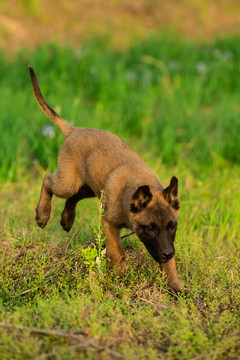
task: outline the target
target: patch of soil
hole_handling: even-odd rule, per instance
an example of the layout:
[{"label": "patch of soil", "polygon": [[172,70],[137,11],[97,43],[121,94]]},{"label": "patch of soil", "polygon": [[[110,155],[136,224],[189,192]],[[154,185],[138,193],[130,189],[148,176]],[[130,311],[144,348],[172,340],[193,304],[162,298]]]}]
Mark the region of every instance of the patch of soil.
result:
[{"label": "patch of soil", "polygon": [[236,0],[170,0],[166,1],[160,0],[127,0],[123,1],[117,0],[50,0],[5,0],[0,3],[0,47],[9,53],[13,53],[24,47],[33,48],[39,44],[47,42],[72,43],[77,46],[94,34],[110,34],[113,46],[120,49],[124,49],[136,38],[143,38],[151,32],[166,29],[171,32],[199,40],[206,40],[220,34],[240,31],[240,2]]}]

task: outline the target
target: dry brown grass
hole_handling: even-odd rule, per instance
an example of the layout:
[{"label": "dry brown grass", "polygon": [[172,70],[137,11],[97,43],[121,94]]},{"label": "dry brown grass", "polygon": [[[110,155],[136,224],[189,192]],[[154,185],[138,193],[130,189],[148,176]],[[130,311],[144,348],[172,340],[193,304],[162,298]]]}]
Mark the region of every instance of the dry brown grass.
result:
[{"label": "dry brown grass", "polygon": [[125,0],[124,2],[115,0],[91,0],[91,6],[88,0],[75,1],[51,0],[53,1],[43,0],[38,1],[34,0],[23,1],[9,0],[0,2],[0,46],[8,52],[15,52],[24,46],[32,48],[39,44],[47,42],[73,43],[78,46],[83,41],[96,34],[111,34],[112,43],[115,48],[124,48],[130,44],[133,39],[146,37],[152,31],[165,30],[196,39],[205,40],[213,37],[219,34],[235,32],[240,29],[240,3],[235,0],[222,1],[212,0],[193,1],[175,0],[164,1],[150,0]]}]

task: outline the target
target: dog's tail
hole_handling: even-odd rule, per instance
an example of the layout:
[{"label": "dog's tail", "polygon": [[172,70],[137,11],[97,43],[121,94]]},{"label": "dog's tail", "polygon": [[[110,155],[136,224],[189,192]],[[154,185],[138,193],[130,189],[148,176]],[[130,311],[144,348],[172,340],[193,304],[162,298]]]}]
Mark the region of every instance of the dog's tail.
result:
[{"label": "dog's tail", "polygon": [[29,65],[30,76],[33,89],[36,99],[40,107],[45,114],[53,123],[59,127],[62,132],[66,137],[71,133],[74,128],[73,126],[72,126],[63,119],[48,105],[43,96],[40,90],[35,73],[32,67]]}]

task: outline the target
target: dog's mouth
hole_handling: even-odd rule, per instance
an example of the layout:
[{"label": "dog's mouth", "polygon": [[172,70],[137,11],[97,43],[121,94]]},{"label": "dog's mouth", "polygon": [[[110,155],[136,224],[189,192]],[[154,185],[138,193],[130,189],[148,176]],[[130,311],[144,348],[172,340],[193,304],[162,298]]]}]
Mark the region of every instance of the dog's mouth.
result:
[{"label": "dog's mouth", "polygon": [[167,257],[162,254],[162,253],[150,248],[145,245],[149,253],[157,263],[162,264],[164,264],[170,261],[174,256],[175,251],[173,251],[171,255],[170,253]]},{"label": "dog's mouth", "polygon": [[158,261],[158,263],[163,264],[164,264],[170,261],[173,257],[169,258],[171,259],[164,259],[160,261]]},{"label": "dog's mouth", "polygon": [[161,256],[159,256],[153,253],[147,249],[150,254],[156,262],[160,264],[164,264],[170,261],[174,256],[174,253],[171,257],[167,258],[167,259]]},{"label": "dog's mouth", "polygon": [[161,247],[157,241],[151,241],[150,243],[149,239],[148,239],[138,236],[140,240],[144,245],[149,253],[157,263],[162,264],[164,264],[168,262],[174,257],[175,251],[173,246],[165,247],[164,246],[164,251]]},{"label": "dog's mouth", "polygon": [[162,264],[168,263],[172,258],[173,257],[166,259],[164,259],[160,258],[162,259],[157,259],[152,256],[157,263]]}]

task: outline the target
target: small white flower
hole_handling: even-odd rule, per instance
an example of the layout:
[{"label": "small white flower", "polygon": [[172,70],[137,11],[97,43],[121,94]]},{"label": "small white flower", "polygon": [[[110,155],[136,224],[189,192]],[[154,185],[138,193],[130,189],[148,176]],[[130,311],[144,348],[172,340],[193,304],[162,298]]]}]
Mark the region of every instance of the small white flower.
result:
[{"label": "small white flower", "polygon": [[42,131],[42,136],[50,136],[48,137],[53,138],[55,137],[55,133],[53,128],[52,125],[45,125],[45,126]]},{"label": "small white flower", "polygon": [[221,61],[228,61],[232,59],[233,57],[233,53],[230,51],[221,51],[221,50],[216,48],[216,49],[213,50],[213,55],[218,59]]},{"label": "small white flower", "polygon": [[177,68],[177,62],[174,60],[170,60],[167,65],[167,66],[169,70],[173,70]]},{"label": "small white flower", "polygon": [[196,69],[198,73],[203,75],[207,73],[208,69],[208,67],[206,63],[202,61],[199,61],[196,65]]}]

